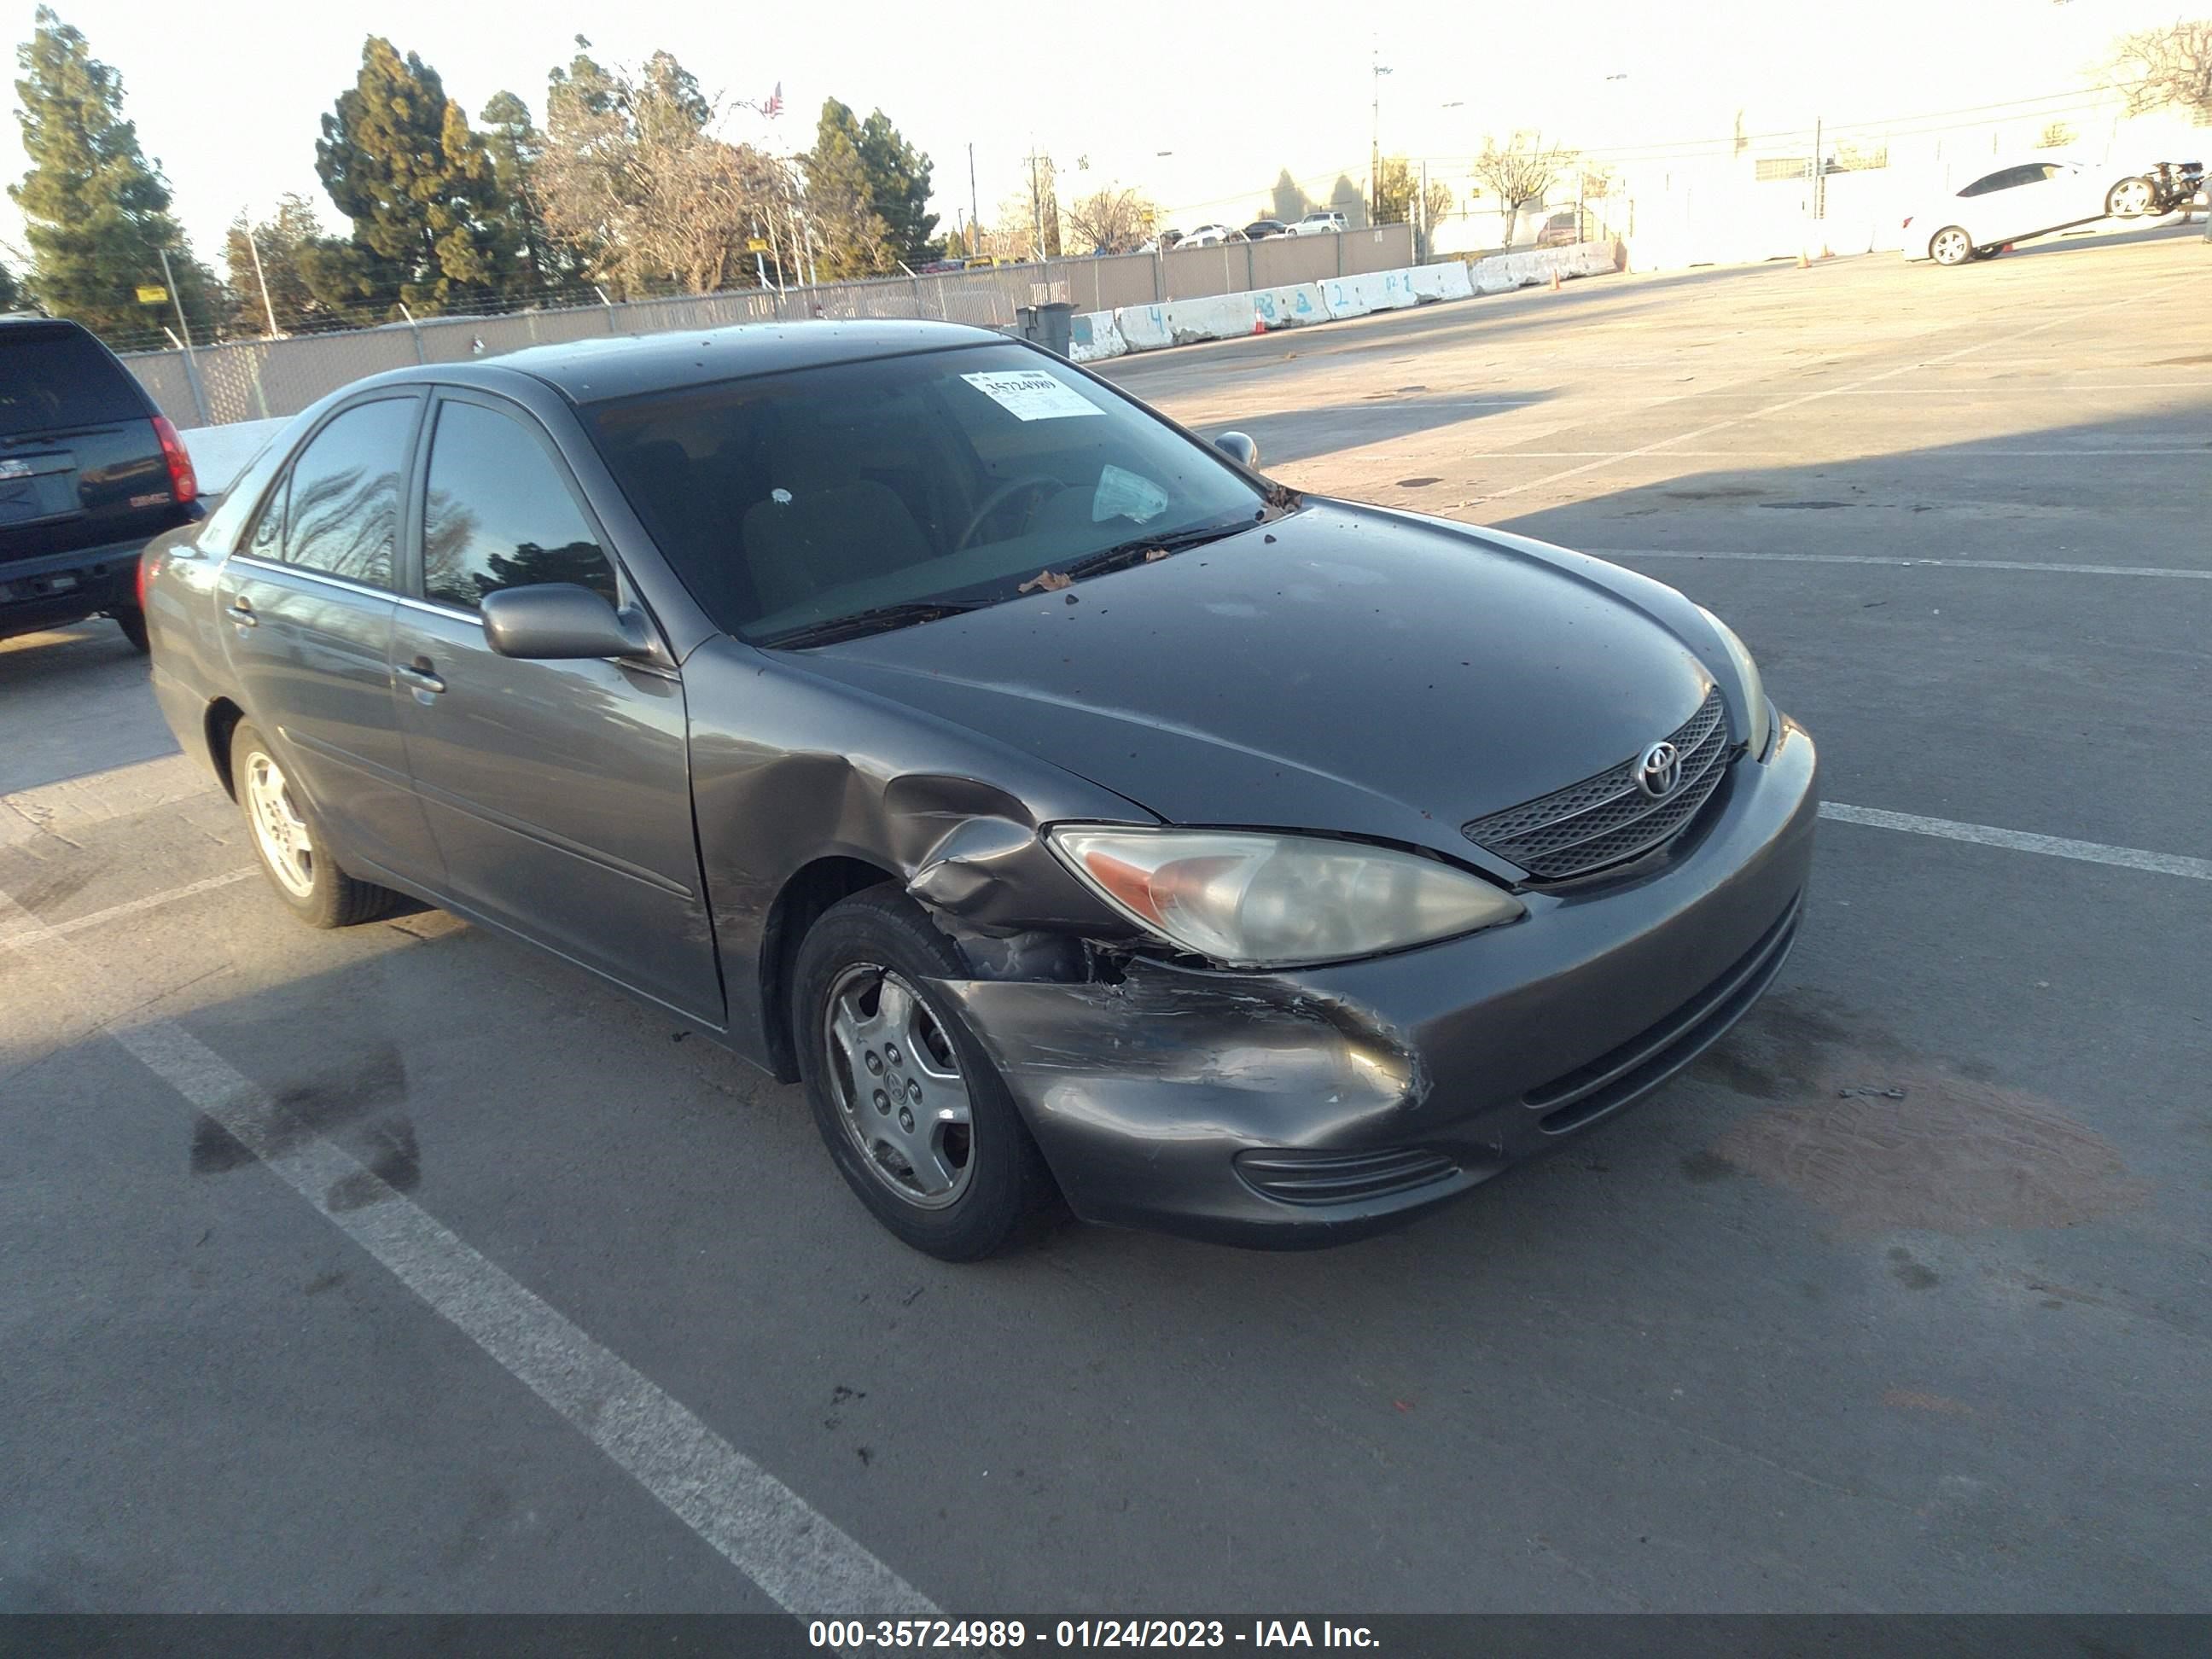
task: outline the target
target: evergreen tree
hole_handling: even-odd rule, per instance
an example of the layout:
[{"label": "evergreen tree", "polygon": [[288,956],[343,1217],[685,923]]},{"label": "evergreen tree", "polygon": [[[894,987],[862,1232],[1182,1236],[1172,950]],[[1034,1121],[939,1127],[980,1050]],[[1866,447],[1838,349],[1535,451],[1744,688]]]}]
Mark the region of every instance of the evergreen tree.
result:
[{"label": "evergreen tree", "polygon": [[167,248],[179,296],[195,335],[211,331],[219,313],[217,283],[190,252],[170,210],[171,194],[159,167],[143,155],[133,124],[123,117],[123,83],[114,70],[91,56],[86,36],[42,5],[36,14],[33,36],[18,48],[17,119],[30,169],[9,191],[24,216],[30,258],[29,286],[51,313],[79,320],[112,339],[127,340],[173,322],[174,307],[143,306],[135,290],[163,283],[161,253]]},{"label": "evergreen tree", "polygon": [[546,135],[534,125],[528,106],[514,93],[501,91],[479,112],[498,193],[505,206],[508,234],[520,261],[518,279],[509,284],[510,291],[524,296],[539,295],[576,280],[580,268],[573,253],[552,237],[546,226],[538,170],[544,155]]},{"label": "evergreen tree", "polygon": [[390,41],[373,35],[365,43],[357,80],[322,120],[323,137],[317,143],[317,169],[334,204],[352,223],[355,258],[330,257],[312,262],[319,295],[331,303],[398,301],[421,315],[487,302],[513,278],[520,255],[489,153],[460,106],[446,97],[439,75],[414,53],[402,56]]},{"label": "evergreen tree", "polygon": [[12,312],[23,309],[26,302],[19,281],[12,270],[3,264],[0,264],[0,312]]},{"label": "evergreen tree", "polygon": [[875,183],[862,150],[865,131],[848,106],[830,98],[821,108],[815,145],[799,158],[806,182],[805,210],[817,243],[817,263],[822,276],[839,279],[884,274],[895,270],[890,228],[875,204]]},{"label": "evergreen tree", "polygon": [[[348,325],[356,319],[318,296],[307,272],[318,258],[334,256],[343,261],[349,245],[328,238],[310,201],[295,193],[282,198],[273,217],[251,225],[243,212],[232,224],[226,238],[225,257],[231,302],[228,331],[235,336],[266,336],[273,312],[276,332],[285,334]],[[372,313],[357,319],[367,324],[379,319]]]},{"label": "evergreen tree", "polygon": [[915,150],[880,109],[872,112],[860,129],[857,150],[867,175],[872,206],[886,228],[886,240],[892,257],[911,267],[928,259],[939,216],[927,211],[931,190],[932,162],[927,155]]}]

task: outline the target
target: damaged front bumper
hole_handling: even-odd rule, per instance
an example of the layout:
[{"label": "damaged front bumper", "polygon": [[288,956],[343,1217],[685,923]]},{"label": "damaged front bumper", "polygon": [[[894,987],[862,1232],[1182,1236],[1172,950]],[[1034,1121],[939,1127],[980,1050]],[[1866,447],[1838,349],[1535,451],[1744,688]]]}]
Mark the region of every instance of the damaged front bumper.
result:
[{"label": "damaged front bumper", "polygon": [[1579,890],[1529,894],[1528,918],[1510,927],[1370,960],[1273,975],[1191,969],[1137,958],[1118,984],[988,979],[935,981],[963,1010],[1023,1111],[1072,1208],[1084,1218],[1253,1245],[1291,1248],[1339,1243],[1431,1208],[1641,1098],[1720,1037],[1772,981],[1794,941],[1809,866],[1817,802],[1815,749],[1804,730],[1785,720],[1766,762],[1740,761],[1704,821],[1655,869]]}]

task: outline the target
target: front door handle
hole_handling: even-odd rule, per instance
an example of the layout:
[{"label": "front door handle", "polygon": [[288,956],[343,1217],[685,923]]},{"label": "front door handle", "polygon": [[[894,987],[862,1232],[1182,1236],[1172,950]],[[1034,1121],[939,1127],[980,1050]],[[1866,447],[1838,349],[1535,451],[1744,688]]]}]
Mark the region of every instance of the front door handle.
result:
[{"label": "front door handle", "polygon": [[434,695],[444,691],[447,684],[435,673],[434,665],[427,657],[418,656],[411,663],[398,665],[395,671],[397,675],[406,681],[419,692]]},{"label": "front door handle", "polygon": [[258,625],[258,618],[249,601],[241,596],[227,607],[226,614],[240,627],[250,627]]}]

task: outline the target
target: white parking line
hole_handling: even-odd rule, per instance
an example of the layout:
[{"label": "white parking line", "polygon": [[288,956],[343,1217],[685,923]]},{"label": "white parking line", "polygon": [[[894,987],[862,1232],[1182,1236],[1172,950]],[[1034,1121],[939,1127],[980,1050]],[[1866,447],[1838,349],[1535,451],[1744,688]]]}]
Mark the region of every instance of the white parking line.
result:
[{"label": "white parking line", "polygon": [[25,949],[211,890],[218,890],[248,878],[255,872],[251,866],[135,899],[57,924],[19,926],[13,931],[0,932],[0,949]]},{"label": "white parking line", "polygon": [[1904,558],[1871,555],[1644,549],[1581,549],[1595,557],[1610,560],[1644,559],[1674,559],[1854,564],[1899,568],[1972,568],[2080,574],[2212,580],[2212,569],[1986,559]]},{"label": "white parking line", "polygon": [[2212,860],[1846,805],[1824,801],[1818,811],[1821,818],[2120,867],[2212,881]]},{"label": "white parking line", "polygon": [[[158,1017],[106,1027],[116,1042],[250,1152],[314,1208],[530,1389],[783,1608],[798,1614],[932,1614],[938,1610],[927,1597],[666,1393],[345,1152],[307,1131],[285,1107],[175,1022]],[[95,1010],[112,985],[74,945],[61,945],[62,973],[82,980],[85,1006]],[[0,890],[0,922],[35,921],[10,895]],[[361,1208],[334,1209],[326,1194],[340,1183],[349,1206],[368,1198]]]}]

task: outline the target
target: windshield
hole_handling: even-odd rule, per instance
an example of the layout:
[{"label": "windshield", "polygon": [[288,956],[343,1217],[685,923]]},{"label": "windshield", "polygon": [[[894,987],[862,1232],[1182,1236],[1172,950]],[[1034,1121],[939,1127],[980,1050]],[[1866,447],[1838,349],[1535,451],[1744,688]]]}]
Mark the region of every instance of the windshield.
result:
[{"label": "windshield", "polygon": [[588,423],[617,479],[679,576],[719,628],[761,643],[860,613],[939,602],[953,606],[1009,599],[1039,577],[1131,543],[1180,542],[1249,525],[1267,511],[1261,489],[1210,452],[1055,358],[1010,343],[834,365],[647,395],[592,410]]}]

